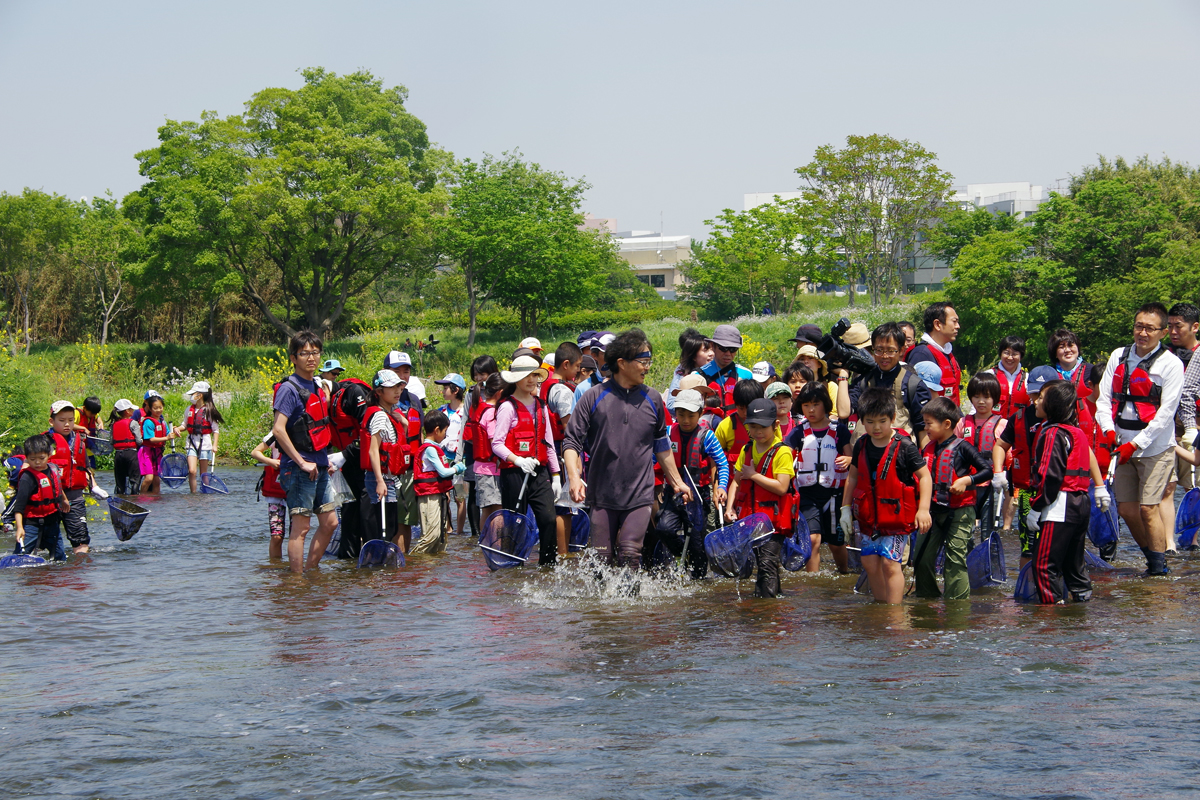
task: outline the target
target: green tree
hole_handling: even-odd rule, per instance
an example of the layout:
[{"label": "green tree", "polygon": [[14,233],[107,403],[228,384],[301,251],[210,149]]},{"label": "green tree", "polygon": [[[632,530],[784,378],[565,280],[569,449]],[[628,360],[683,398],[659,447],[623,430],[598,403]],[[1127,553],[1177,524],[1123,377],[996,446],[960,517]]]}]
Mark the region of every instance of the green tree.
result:
[{"label": "green tree", "polygon": [[431,270],[434,262],[431,215],[446,202],[437,171],[443,160],[431,152],[424,124],[405,110],[406,90],[402,87],[387,89],[367,71],[341,76],[318,68],[304,70],[302,89],[264,89],[247,102],[245,114],[221,119],[206,112],[199,122],[169,122],[159,129],[159,147],[138,154],[141,174],[149,180],[126,204],[144,223],[150,246],[145,271],[174,276],[184,273],[196,278],[191,287],[205,287],[204,300],[212,305],[222,291],[239,289],[280,333],[291,336],[294,327],[273,308],[263,288],[272,273],[297,307],[306,327],[327,335],[342,315],[348,302],[388,271]]},{"label": "green tree", "polygon": [[936,155],[916,143],[879,134],[847,137],[847,147],[837,151],[831,144],[818,148],[812,162],[795,170],[804,181],[804,201],[811,206],[822,230],[835,242],[850,276],[850,305],[854,303],[856,277],[864,277],[874,306],[900,288],[900,272],[915,243],[934,225],[950,194],[952,176],[937,167]]},{"label": "green tree", "polygon": [[0,328],[8,338],[10,351],[14,357],[21,346],[27,355],[35,338],[35,316],[38,310],[54,312],[47,307],[56,304],[61,315],[63,298],[37,294],[37,288],[52,276],[48,273],[72,270],[68,253],[79,224],[79,210],[73,202],[64,197],[26,188],[21,195],[0,194],[0,321]]},{"label": "green tree", "polygon": [[1014,216],[1007,214],[995,214],[983,207],[965,208],[956,204],[948,204],[939,210],[937,223],[926,232],[925,251],[948,264],[953,264],[962,249],[980,237],[990,233],[1016,230],[1021,224]]},{"label": "green tree", "polygon": [[91,204],[81,203],[82,216],[70,252],[77,266],[90,278],[98,303],[98,311],[101,323],[100,344],[107,344],[111,325],[115,318],[132,307],[132,298],[129,285],[129,266],[127,262],[131,252],[138,253],[140,232],[132,222],[122,214],[116,202],[109,196],[103,198],[95,197]]}]

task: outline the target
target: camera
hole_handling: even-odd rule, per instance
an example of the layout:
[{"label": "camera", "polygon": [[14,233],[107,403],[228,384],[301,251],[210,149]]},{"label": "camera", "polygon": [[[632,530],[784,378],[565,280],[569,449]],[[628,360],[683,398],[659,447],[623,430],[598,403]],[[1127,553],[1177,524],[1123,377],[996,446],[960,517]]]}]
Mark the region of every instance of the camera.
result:
[{"label": "camera", "polygon": [[876,367],[874,359],[866,352],[856,347],[847,346],[841,338],[851,326],[850,321],[843,316],[834,326],[829,333],[822,340],[818,348],[825,354],[825,359],[830,369],[843,368],[853,373],[860,374],[867,374]]}]

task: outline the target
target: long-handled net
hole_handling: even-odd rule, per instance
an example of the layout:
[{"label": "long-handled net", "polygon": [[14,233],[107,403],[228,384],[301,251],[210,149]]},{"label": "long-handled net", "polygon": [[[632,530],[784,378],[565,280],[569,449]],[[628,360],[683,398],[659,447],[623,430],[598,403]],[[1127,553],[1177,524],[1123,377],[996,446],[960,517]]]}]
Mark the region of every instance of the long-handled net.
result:
[{"label": "long-handled net", "polygon": [[123,542],[131,539],[139,531],[151,510],[123,498],[109,497],[107,501],[110,514],[110,520],[118,540]]},{"label": "long-handled net", "polygon": [[705,537],[704,546],[710,565],[714,571],[723,576],[742,579],[750,577],[755,567],[754,545],[772,534],[774,530],[770,519],[764,514],[753,514],[710,533]]}]

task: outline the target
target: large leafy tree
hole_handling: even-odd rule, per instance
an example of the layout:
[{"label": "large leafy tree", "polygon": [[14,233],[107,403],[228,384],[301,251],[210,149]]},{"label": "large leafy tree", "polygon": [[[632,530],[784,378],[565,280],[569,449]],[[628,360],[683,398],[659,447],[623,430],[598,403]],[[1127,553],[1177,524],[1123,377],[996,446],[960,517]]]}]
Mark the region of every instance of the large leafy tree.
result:
[{"label": "large leafy tree", "polygon": [[406,90],[402,87],[387,89],[367,71],[341,76],[318,68],[304,70],[301,89],[265,89],[248,101],[244,114],[223,119],[205,113],[199,122],[169,122],[159,129],[160,146],[137,155],[146,183],[125,205],[144,222],[149,244],[143,275],[179,277],[184,288],[210,304],[223,291],[236,288],[285,336],[295,331],[269,299],[264,287],[275,279],[298,308],[305,327],[327,334],[346,310],[347,303],[387,272],[433,269],[434,259],[431,217],[446,201],[437,176],[442,159],[430,148],[424,124],[405,109]]},{"label": "large leafy tree", "polygon": [[825,145],[817,149],[812,162],[795,170],[804,181],[804,198],[821,222],[821,228],[834,238],[850,275],[850,301],[853,305],[855,278],[864,277],[874,306],[900,288],[900,272],[921,236],[935,224],[940,209],[949,198],[952,176],[937,167],[936,155],[914,142],[879,134],[864,136],[849,135],[844,150]]},{"label": "large leafy tree", "polygon": [[38,295],[38,287],[52,281],[56,274],[72,271],[69,251],[79,225],[80,212],[76,204],[64,197],[26,188],[21,195],[0,194],[0,329],[8,340],[8,346],[13,355],[22,347],[27,355],[35,337],[35,318],[39,312],[70,315],[69,297]]},{"label": "large leafy tree", "polygon": [[95,293],[100,324],[100,341],[102,345],[108,342],[111,324],[118,316],[131,308],[133,299],[129,279],[130,275],[129,258],[140,251],[140,232],[132,222],[122,214],[116,202],[109,196],[93,198],[91,204],[81,204],[82,214],[71,250],[71,256],[77,266],[90,282]]},{"label": "large leafy tree", "polygon": [[440,250],[459,266],[465,282],[469,323],[468,347],[473,345],[477,329],[477,314],[486,303],[493,300],[518,309],[523,335],[536,332],[540,317],[551,310],[575,307],[592,296],[619,270],[614,243],[603,233],[583,229],[582,197],[589,185],[524,160],[520,152],[508,152],[499,157],[486,156],[480,161],[465,159],[454,169],[449,212],[441,223]]}]

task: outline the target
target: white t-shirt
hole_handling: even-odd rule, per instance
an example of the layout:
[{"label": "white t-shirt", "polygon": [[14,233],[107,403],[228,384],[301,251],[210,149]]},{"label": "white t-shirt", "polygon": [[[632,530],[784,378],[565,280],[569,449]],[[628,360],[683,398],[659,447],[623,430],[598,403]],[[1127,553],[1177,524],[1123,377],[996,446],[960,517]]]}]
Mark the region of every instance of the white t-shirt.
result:
[{"label": "white t-shirt", "polygon": [[560,382],[553,385],[548,392],[547,401],[548,407],[562,419],[572,414],[576,403],[575,395],[569,387]]},{"label": "white t-shirt", "polygon": [[[1142,430],[1131,430],[1114,426],[1112,391],[1115,371],[1119,365],[1122,349],[1118,348],[1111,354],[1100,383],[1100,393],[1097,400],[1097,421],[1103,431],[1115,430],[1120,444],[1132,441],[1138,449],[1134,456],[1141,457],[1155,456],[1175,446],[1174,419],[1178,407],[1183,381],[1183,366],[1179,358],[1168,350],[1164,351],[1149,368],[1148,373],[1152,382],[1161,387],[1161,402],[1154,419]],[[1144,359],[1136,354],[1136,348],[1131,346],[1126,359],[1126,370],[1136,368]],[[1127,403],[1120,413],[1123,418],[1133,419],[1137,414],[1132,405]]]}]

